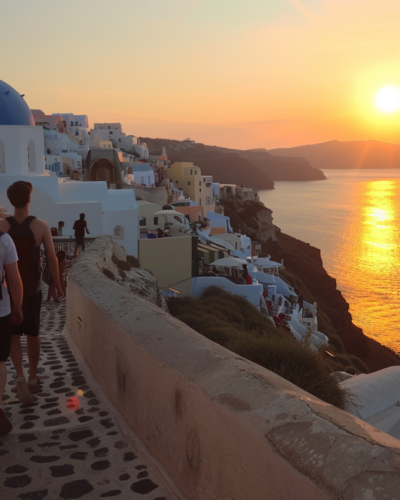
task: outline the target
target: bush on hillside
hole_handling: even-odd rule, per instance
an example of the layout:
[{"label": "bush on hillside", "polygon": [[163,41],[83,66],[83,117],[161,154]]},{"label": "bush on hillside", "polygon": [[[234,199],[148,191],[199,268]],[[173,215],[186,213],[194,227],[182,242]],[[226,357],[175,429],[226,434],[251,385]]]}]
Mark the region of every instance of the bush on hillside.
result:
[{"label": "bush on hillside", "polygon": [[231,350],[244,357],[270,370],[324,401],[343,409],[345,404],[345,392],[339,385],[336,379],[330,375],[321,355],[303,347],[299,343],[283,338],[271,337],[265,338],[247,338],[238,340],[234,339],[226,346]]},{"label": "bush on hillside", "polygon": [[[207,338],[256,363],[272,371],[319,398],[340,408],[344,408],[345,392],[340,387],[337,380],[329,374],[341,365],[333,362],[334,369],[321,353],[314,353],[299,344],[287,330],[275,327],[269,319],[261,313],[245,299],[228,293],[216,287],[209,287],[204,293],[200,300],[192,297],[180,298],[173,298],[169,304],[170,313]],[[347,365],[351,363],[346,359]]]}]

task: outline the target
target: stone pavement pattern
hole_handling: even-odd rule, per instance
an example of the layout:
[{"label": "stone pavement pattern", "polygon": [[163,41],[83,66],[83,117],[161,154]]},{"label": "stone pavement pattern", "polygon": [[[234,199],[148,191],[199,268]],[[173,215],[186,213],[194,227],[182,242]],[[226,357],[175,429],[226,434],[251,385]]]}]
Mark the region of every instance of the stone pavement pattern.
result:
[{"label": "stone pavement pattern", "polygon": [[161,484],[162,480],[156,472],[138,456],[138,452],[129,443],[106,410],[103,395],[95,392],[89,386],[81,369],[62,332],[66,314],[65,302],[58,304],[44,302],[42,306],[41,336],[42,342],[42,355],[40,365],[40,375],[43,381],[43,392],[36,394],[37,401],[28,405],[21,405],[17,396],[10,362],[8,362],[8,379],[3,406],[13,425],[13,431],[7,436],[0,438],[0,500],[82,499],[87,500],[116,497],[122,499],[167,500],[166,493],[170,489]]}]

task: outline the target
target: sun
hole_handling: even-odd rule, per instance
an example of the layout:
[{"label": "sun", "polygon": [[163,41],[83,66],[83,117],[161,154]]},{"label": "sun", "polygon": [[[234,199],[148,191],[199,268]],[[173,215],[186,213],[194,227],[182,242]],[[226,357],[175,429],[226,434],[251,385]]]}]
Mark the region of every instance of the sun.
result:
[{"label": "sun", "polygon": [[400,89],[395,86],[386,86],[379,91],[376,95],[375,100],[375,104],[378,110],[384,113],[392,113],[398,111],[400,108]]}]

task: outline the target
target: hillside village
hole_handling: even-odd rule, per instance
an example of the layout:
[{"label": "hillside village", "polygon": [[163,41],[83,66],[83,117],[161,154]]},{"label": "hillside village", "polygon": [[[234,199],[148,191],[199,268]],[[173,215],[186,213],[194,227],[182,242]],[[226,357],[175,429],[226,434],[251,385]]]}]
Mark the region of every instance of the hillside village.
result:
[{"label": "hillside village", "polygon": [[[17,180],[27,180],[34,186],[30,208],[36,216],[46,221],[52,230],[55,248],[64,250],[72,264],[76,251],[72,223],[84,212],[90,231],[89,246],[97,236],[107,235],[124,248],[129,257],[144,270],[149,270],[157,281],[162,297],[160,304],[164,305],[166,300],[184,298],[201,299],[208,288],[213,287],[244,299],[268,321],[271,327],[295,340],[308,351],[337,360],[336,380],[357,392],[354,374],[360,374],[365,368],[356,359],[348,371],[340,361],[340,353],[331,341],[329,332],[322,328],[317,300],[307,301],[302,290],[287,274],[284,261],[273,260],[267,249],[276,242],[280,230],[273,225],[272,212],[259,202],[257,189],[251,185],[217,181],[205,167],[204,157],[190,162],[188,151],[203,151],[190,138],[181,146],[150,144],[124,132],[121,123],[95,123],[91,129],[88,116],[30,109],[20,94],[4,82],[0,82],[0,105],[4,111],[0,117],[0,202],[2,217],[12,210],[6,195],[7,187]],[[370,402],[371,410],[365,412],[365,420],[399,438],[400,415],[395,402],[387,398],[379,407]],[[352,403],[346,409],[362,418],[364,414]],[[381,377],[375,384],[379,392],[388,379]],[[119,267],[116,260],[120,281],[124,283],[124,266]],[[104,275],[115,281],[109,270],[104,269]],[[257,152],[246,154],[245,161]],[[389,410],[391,418],[389,426],[387,416]],[[222,159],[229,164],[229,155]]]},{"label": "hillside village", "polygon": [[[72,236],[72,222],[79,212],[84,211],[93,237],[102,234],[111,234],[128,252],[137,257],[144,268],[152,271],[163,292],[200,297],[207,287],[215,286],[244,297],[267,316],[273,323],[288,328],[299,342],[306,334],[313,349],[328,344],[328,338],[318,330],[316,304],[299,301],[299,295],[279,275],[280,263],[272,261],[268,255],[263,255],[261,243],[242,233],[235,232],[229,217],[224,216],[223,202],[237,199],[246,204],[259,204],[257,189],[213,182],[213,178],[192,162],[177,161],[170,163],[164,148],[156,152],[150,152],[146,144],[133,135],[126,136],[120,123],[95,123],[91,130],[88,116],[69,113],[46,114],[40,110],[29,110],[23,100],[13,89],[3,82],[1,90],[8,100],[20,99],[18,106],[10,107],[10,115],[15,117],[17,109],[26,107],[27,124],[3,126],[0,135],[2,147],[0,158],[1,186],[0,204],[10,210],[4,189],[17,178],[29,179],[35,187],[33,203],[35,213],[56,229],[59,221],[64,223],[62,236],[54,236],[55,243],[69,245],[68,238]],[[267,216],[262,223],[263,238],[275,240],[275,233],[271,213],[266,210]],[[22,155],[15,145],[20,141],[26,141],[26,154]]]}]

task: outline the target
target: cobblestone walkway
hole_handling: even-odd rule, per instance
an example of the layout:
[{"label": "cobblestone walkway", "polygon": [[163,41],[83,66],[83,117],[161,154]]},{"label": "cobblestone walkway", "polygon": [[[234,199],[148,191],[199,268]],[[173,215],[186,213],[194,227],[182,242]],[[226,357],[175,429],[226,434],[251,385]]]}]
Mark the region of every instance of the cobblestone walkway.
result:
[{"label": "cobblestone walkway", "polygon": [[43,380],[43,391],[37,395],[37,401],[28,405],[20,405],[13,379],[14,372],[9,362],[8,367],[9,376],[3,406],[13,425],[13,431],[7,436],[0,438],[0,500],[84,499],[88,500],[114,497],[122,499],[167,500],[176,498],[162,481],[155,467],[140,458],[140,454],[128,441],[109,412],[109,403],[100,391],[88,383],[83,362],[79,364],[67,341],[62,334],[66,313],[65,304],[43,303],[41,325],[42,352],[40,375]]}]

